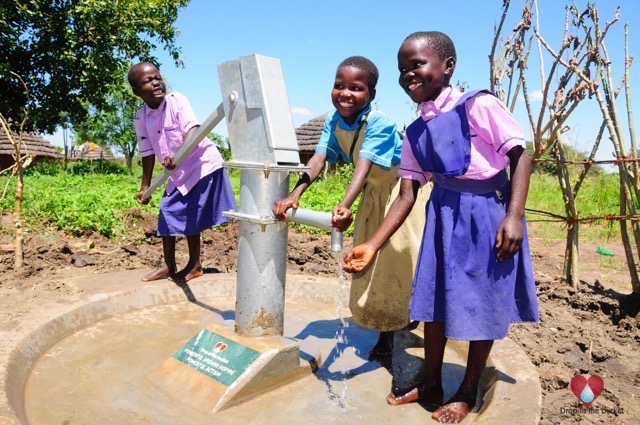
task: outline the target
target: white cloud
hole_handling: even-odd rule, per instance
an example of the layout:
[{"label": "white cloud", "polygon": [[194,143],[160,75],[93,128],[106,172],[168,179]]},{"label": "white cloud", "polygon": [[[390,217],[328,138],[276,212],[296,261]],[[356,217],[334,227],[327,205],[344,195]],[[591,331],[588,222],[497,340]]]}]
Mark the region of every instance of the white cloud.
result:
[{"label": "white cloud", "polygon": [[294,115],[307,116],[314,116],[314,113],[308,109],[303,107],[292,107],[290,112]]},{"label": "white cloud", "polygon": [[[537,90],[529,93],[529,100],[532,102],[541,102],[543,99],[543,93],[541,90]],[[524,102],[524,98],[521,94],[518,99],[519,101]]]},{"label": "white cloud", "polygon": [[531,93],[530,94],[530,100],[539,102],[543,100],[543,92],[539,90],[538,90]]}]

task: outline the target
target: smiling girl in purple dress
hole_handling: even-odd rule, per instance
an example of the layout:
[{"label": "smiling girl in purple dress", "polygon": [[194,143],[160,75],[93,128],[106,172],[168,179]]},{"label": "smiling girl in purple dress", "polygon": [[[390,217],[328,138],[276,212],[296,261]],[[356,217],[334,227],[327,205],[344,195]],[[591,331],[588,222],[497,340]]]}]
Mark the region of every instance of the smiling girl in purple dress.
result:
[{"label": "smiling girl in purple dress", "polygon": [[[525,149],[522,129],[501,102],[488,91],[461,93],[449,84],[456,62],[455,47],[449,37],[439,32],[416,32],[405,39],[398,52],[399,83],[419,109],[420,117],[409,126],[403,144],[400,171],[401,191],[377,232],[365,243],[354,248],[345,258],[345,271],[360,271],[366,268],[373,256],[402,223],[413,207],[416,190],[432,178],[434,186],[426,211],[426,221],[410,304],[410,319],[424,321],[425,373],[422,384],[408,392],[388,394],[387,402],[396,405],[421,400],[438,407],[431,417],[439,422],[458,423],[475,407],[480,377],[494,342],[507,336],[510,323],[539,321],[536,293],[526,231],[524,212],[530,177],[530,161]],[[443,405],[442,366],[447,338],[470,341],[466,372],[458,391]],[[509,165],[510,179],[505,170]]]}]

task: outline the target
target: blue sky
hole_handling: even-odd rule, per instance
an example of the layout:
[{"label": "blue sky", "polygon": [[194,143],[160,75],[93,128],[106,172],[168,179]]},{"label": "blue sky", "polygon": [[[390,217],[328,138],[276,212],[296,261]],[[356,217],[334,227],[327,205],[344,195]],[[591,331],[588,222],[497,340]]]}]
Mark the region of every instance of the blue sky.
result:
[{"label": "blue sky", "polygon": [[[343,1],[327,0],[320,2],[290,1],[269,2],[250,0],[239,2],[203,0],[193,0],[180,13],[177,23],[180,33],[176,43],[182,48],[184,68],[177,68],[166,53],[158,52],[162,74],[172,90],[181,92],[188,97],[199,120],[203,122],[221,101],[217,70],[217,64],[255,53],[280,59],[287,87],[294,125],[298,126],[332,109],[330,94],[337,64],[350,55],[366,56],[379,66],[380,76],[377,91],[377,106],[401,127],[410,123],[415,115],[410,100],[398,85],[396,55],[402,40],[413,31],[436,30],[447,33],[456,44],[458,59],[453,81],[467,82],[471,89],[488,87],[489,65],[488,60],[494,29],[501,15],[502,0],[452,0],[440,2],[422,1],[399,3],[388,1]],[[636,0],[597,1],[603,23],[613,17],[616,5],[621,7],[620,19],[607,36],[607,46],[616,68],[614,78],[616,86],[622,74],[624,22],[630,22],[631,55],[640,51],[639,37],[640,25],[635,25],[640,14],[640,2]],[[571,130],[564,135],[581,150],[590,150],[601,121],[596,105],[580,107],[570,124]],[[557,51],[560,44],[564,21],[564,2],[560,0],[538,0],[540,32]],[[508,35],[520,16],[524,0],[512,0],[508,19],[503,34]],[[530,63],[530,91],[540,90],[537,52],[532,52]],[[636,87],[633,105],[639,110],[640,63],[632,65],[631,81]],[[515,115],[528,133],[524,104],[520,103]],[[609,158],[613,149],[608,141],[599,152],[599,158]],[[226,137],[224,122],[213,130]],[[57,144],[61,144],[60,133],[49,138]],[[625,128],[625,139],[628,144],[629,136]],[[627,113],[620,102],[620,112]],[[580,8],[586,1],[577,0]]]}]

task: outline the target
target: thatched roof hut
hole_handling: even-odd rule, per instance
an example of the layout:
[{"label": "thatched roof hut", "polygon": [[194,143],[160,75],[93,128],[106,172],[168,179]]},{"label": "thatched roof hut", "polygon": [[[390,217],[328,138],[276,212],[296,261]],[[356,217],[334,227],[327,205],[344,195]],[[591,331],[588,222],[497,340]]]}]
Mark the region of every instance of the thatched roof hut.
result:
[{"label": "thatched roof hut", "polygon": [[[62,156],[49,141],[40,136],[31,133],[23,134],[22,141],[23,145],[21,151],[22,154],[27,154],[35,156],[34,162],[44,158],[60,159]],[[0,170],[6,169],[14,164],[13,154],[15,154],[15,150],[9,139],[2,128],[0,128]]]},{"label": "thatched roof hut", "polygon": [[113,154],[109,150],[102,147],[95,143],[91,142],[86,142],[81,145],[71,147],[68,156],[68,160],[97,160],[101,159],[108,160],[113,160],[114,158]]},{"label": "thatched roof hut", "polygon": [[327,113],[324,114],[313,119],[295,129],[296,137],[298,142],[301,161],[304,165],[312,157],[315,152],[315,149],[322,133],[324,127],[324,123]]},{"label": "thatched roof hut", "polygon": [[[308,160],[312,157],[315,152],[316,147],[319,141],[324,128],[324,123],[328,112],[311,120],[295,129],[296,136],[298,141],[301,163],[306,164]],[[399,134],[404,138],[404,130]],[[338,159],[338,163],[342,162],[341,156]]]}]

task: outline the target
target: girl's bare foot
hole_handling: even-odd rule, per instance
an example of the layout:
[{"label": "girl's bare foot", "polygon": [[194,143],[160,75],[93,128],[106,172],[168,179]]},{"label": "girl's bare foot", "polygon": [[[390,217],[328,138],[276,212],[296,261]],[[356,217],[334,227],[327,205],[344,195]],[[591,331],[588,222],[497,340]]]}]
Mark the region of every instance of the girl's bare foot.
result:
[{"label": "girl's bare foot", "polygon": [[459,423],[470,413],[474,406],[475,405],[470,405],[464,401],[458,401],[445,404],[435,411],[432,415],[432,419],[433,419],[441,423]]},{"label": "girl's bare foot", "polygon": [[425,386],[421,384],[406,392],[400,393],[391,392],[387,397],[387,403],[394,406],[404,404],[415,402],[421,402],[433,407],[441,406],[444,393],[442,388],[434,386],[434,388],[427,390],[423,387]]},{"label": "girl's bare foot", "polygon": [[188,265],[184,269],[170,277],[169,280],[179,284],[187,283],[189,281],[195,278],[202,276],[204,273],[200,264],[194,267]]},{"label": "girl's bare foot", "polygon": [[460,389],[454,396],[432,414],[432,419],[433,419],[441,423],[460,423],[468,415],[475,406],[477,390],[475,391],[465,391]]},{"label": "girl's bare foot", "polygon": [[141,278],[141,281],[146,282],[154,281],[163,278],[170,278],[175,272],[169,269],[169,267],[165,264],[154,271],[149,273]]}]

